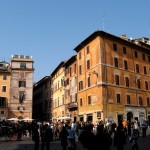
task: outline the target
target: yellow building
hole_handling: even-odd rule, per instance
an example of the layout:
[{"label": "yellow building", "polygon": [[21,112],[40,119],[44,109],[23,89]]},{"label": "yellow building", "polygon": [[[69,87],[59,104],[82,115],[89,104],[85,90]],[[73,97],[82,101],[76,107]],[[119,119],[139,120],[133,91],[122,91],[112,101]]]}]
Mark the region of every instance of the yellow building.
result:
[{"label": "yellow building", "polygon": [[8,115],[8,110],[10,99],[10,79],[11,75],[10,66],[8,62],[7,64],[4,60],[3,62],[0,62],[0,121],[5,120],[7,119]]},{"label": "yellow building", "polygon": [[67,116],[69,116],[70,117],[72,121],[76,122],[78,119],[78,109],[77,92],[77,66],[76,55],[72,56],[70,59],[69,58],[66,62],[64,66],[65,70],[65,94],[66,108]]},{"label": "yellow building", "polygon": [[78,82],[78,111],[80,120],[97,122],[100,118],[105,121],[111,120],[117,122],[122,119],[131,120],[129,121],[138,120],[141,122],[145,119],[149,118],[150,108],[150,69],[150,47],[146,39],[130,40],[125,37],[126,36],[118,37],[102,31],[96,31],[79,44],[74,50],[77,52],[78,76],[77,74]]},{"label": "yellow building", "polygon": [[65,62],[63,60],[52,73],[51,75],[52,81],[52,94],[53,92],[52,97],[52,120],[55,121],[61,120],[61,122],[66,115],[66,111],[65,100],[64,96],[65,98],[65,88],[64,90],[65,73],[64,66]]}]

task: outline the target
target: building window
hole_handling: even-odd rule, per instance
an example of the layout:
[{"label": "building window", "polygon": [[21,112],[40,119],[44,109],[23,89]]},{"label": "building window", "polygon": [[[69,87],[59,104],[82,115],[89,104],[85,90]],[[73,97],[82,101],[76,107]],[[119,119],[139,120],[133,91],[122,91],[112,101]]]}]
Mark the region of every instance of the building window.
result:
[{"label": "building window", "polygon": [[3,115],[6,113],[4,111],[0,111],[0,114]]},{"label": "building window", "polygon": [[142,54],[142,57],[145,62],[145,54]]},{"label": "building window", "polygon": [[65,104],[64,95],[62,95],[62,105],[64,105]]},{"label": "building window", "polygon": [[0,107],[5,107],[6,105],[6,97],[0,97]]},{"label": "building window", "polygon": [[70,78],[72,75],[72,71],[70,66]]},{"label": "building window", "polygon": [[140,90],[141,86],[140,79],[137,79],[137,86]]},{"label": "building window", "polygon": [[88,96],[88,105],[91,105],[91,96]]},{"label": "building window", "polygon": [[75,93],[75,102],[77,102],[77,93]]},{"label": "building window", "polygon": [[64,79],[61,79],[61,87],[64,86]]},{"label": "building window", "polygon": [[134,55],[137,59],[138,58],[138,54],[137,51],[134,51]]},{"label": "building window", "polygon": [[131,104],[130,95],[127,95],[127,104]]},{"label": "building window", "polygon": [[150,98],[148,96],[147,101],[147,106],[150,106]]},{"label": "building window", "polygon": [[87,70],[90,69],[90,60],[87,60]]},{"label": "building window", "polygon": [[25,69],[26,67],[26,63],[20,63],[20,67],[21,69]]},{"label": "building window", "polygon": [[74,74],[76,74],[76,64],[74,64]]},{"label": "building window", "polygon": [[150,63],[150,56],[148,56],[148,60]]},{"label": "building window", "polygon": [[143,69],[144,69],[144,74],[146,75],[147,74],[147,70],[145,65]]},{"label": "building window", "polygon": [[139,66],[140,65],[136,64],[136,73],[139,73]]},{"label": "building window", "polygon": [[128,64],[126,60],[124,60],[124,69],[127,70],[128,70]]},{"label": "building window", "polygon": [[3,76],[3,80],[7,80],[7,75],[5,73]]},{"label": "building window", "polygon": [[90,49],[88,45],[86,49],[88,55],[89,51],[90,53]]},{"label": "building window", "polygon": [[116,51],[117,51],[117,44],[113,43],[113,50]]},{"label": "building window", "polygon": [[81,52],[79,52],[79,59],[81,59]]},{"label": "building window", "polygon": [[142,97],[139,97],[139,105],[141,105],[142,107],[143,103]]},{"label": "building window", "polygon": [[119,85],[119,75],[115,75],[115,81],[116,85]]},{"label": "building window", "polygon": [[81,97],[80,100],[80,106],[83,106],[83,102]]},{"label": "building window", "polygon": [[117,99],[117,103],[118,103],[122,102],[120,100],[120,96],[121,98],[120,94],[118,94],[116,95]]},{"label": "building window", "polygon": [[6,92],[6,86],[2,86],[2,92]]},{"label": "building window", "polygon": [[91,85],[90,80],[90,75],[88,78],[88,87],[92,86]]},{"label": "building window", "polygon": [[126,87],[129,87],[129,79],[130,78],[126,77],[125,78]]},{"label": "building window", "polygon": [[26,87],[26,81],[19,81],[19,87]]},{"label": "building window", "polygon": [[82,74],[82,67],[83,66],[79,65],[79,74]]},{"label": "building window", "polygon": [[114,58],[114,66],[118,68],[118,58]]},{"label": "building window", "polygon": [[149,90],[148,83],[149,82],[145,81],[145,89],[148,90]]},{"label": "building window", "polygon": [[126,54],[126,47],[123,47],[123,53]]},{"label": "building window", "polygon": [[66,85],[69,85],[69,79],[68,77]]},{"label": "building window", "polygon": [[83,81],[80,81],[79,84],[79,91],[83,89]]}]

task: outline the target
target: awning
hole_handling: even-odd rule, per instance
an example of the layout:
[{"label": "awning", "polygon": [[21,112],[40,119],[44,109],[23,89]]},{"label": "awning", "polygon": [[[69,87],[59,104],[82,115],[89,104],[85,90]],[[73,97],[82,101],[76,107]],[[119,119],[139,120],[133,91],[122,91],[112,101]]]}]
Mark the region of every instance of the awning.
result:
[{"label": "awning", "polygon": [[56,119],[58,120],[70,120],[72,118],[68,116],[63,116],[65,117],[60,117]]}]

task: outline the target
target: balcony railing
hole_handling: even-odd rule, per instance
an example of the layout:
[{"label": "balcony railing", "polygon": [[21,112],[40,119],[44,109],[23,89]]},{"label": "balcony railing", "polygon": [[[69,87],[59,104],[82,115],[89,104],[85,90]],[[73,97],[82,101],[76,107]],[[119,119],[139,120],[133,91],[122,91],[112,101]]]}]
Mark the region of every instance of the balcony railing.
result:
[{"label": "balcony railing", "polygon": [[77,102],[73,102],[66,104],[66,107],[69,108],[74,108],[78,107],[78,106]]}]

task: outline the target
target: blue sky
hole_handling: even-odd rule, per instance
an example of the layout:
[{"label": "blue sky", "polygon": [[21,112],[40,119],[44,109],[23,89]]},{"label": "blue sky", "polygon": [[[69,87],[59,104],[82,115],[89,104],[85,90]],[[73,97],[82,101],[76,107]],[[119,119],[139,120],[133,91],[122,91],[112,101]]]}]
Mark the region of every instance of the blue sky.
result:
[{"label": "blue sky", "polygon": [[82,0],[0,0],[0,61],[6,60],[5,61],[9,62],[12,54],[16,54],[27,55],[33,56],[35,72],[34,73],[34,81],[38,81],[47,75],[50,75],[60,62],[69,58],[76,53],[73,49],[81,42],[91,34],[97,30],[103,30],[117,36],[124,34],[129,38],[136,38],[145,37],[150,38],[150,14],[149,10],[150,2],[149,0],[140,1],[140,0]]}]

